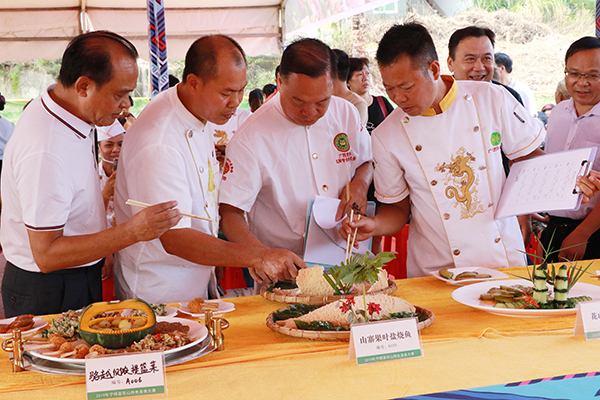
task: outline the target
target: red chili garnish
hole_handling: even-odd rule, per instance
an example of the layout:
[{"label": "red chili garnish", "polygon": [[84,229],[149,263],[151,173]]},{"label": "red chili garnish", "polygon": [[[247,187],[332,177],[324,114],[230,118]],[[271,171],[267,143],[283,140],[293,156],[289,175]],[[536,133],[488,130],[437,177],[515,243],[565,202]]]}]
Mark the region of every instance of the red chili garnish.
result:
[{"label": "red chili garnish", "polygon": [[339,307],[342,312],[345,313],[351,310],[351,305],[354,305],[355,303],[354,297],[350,297],[343,300],[343,301],[341,306]]},{"label": "red chili garnish", "polygon": [[527,299],[526,303],[521,307],[519,308],[522,309],[526,307],[526,306],[531,305],[535,306],[536,308],[540,308],[539,304],[531,297],[524,292],[522,292]]},{"label": "red chili garnish", "polygon": [[380,313],[382,309],[380,305],[376,303],[372,302],[371,302],[369,303],[368,304],[368,312],[371,316],[372,315],[375,313]]}]

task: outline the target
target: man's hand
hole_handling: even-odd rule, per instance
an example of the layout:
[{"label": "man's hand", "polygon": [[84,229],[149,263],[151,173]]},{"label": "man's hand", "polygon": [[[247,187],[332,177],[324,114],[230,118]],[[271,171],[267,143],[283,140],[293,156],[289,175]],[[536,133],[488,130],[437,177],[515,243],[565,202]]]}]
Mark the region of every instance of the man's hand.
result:
[{"label": "man's hand", "polygon": [[573,261],[582,260],[584,256],[587,246],[587,241],[589,240],[589,236],[578,232],[578,230],[576,229],[564,239],[561,245],[562,250],[559,253],[558,258],[559,262],[566,260]]},{"label": "man's hand", "polygon": [[103,199],[105,208],[107,208],[109,200],[113,197],[114,193],[114,189],[116,176],[117,171],[113,171],[111,175],[107,180],[102,192]]},{"label": "man's hand", "polygon": [[347,187],[345,186],[340,194],[339,198],[341,199],[336,215],[336,221],[341,220],[346,215],[350,216],[352,208],[354,211],[354,218],[357,218],[357,214],[366,214],[367,201],[366,194],[368,189],[368,185],[365,190],[364,185],[350,183],[349,198],[349,202],[347,195]]},{"label": "man's hand", "polygon": [[348,236],[353,237],[355,231],[357,228],[357,233],[356,238],[355,245],[358,249],[358,242],[365,240],[378,235],[375,235],[376,223],[373,218],[366,217],[362,217],[358,220],[354,220],[350,223],[349,218],[343,220],[342,225],[339,231],[341,235],[346,240]]},{"label": "man's hand", "polygon": [[524,244],[525,247],[529,246],[531,242],[532,230],[531,217],[530,213],[526,215],[521,215],[517,216],[520,227],[523,238]]},{"label": "man's hand", "polygon": [[149,241],[158,238],[169,229],[176,225],[181,220],[182,216],[179,210],[175,208],[177,204],[176,200],[158,204],[146,208],[134,215],[130,220],[126,222],[128,231],[134,236],[136,242],[141,241]]},{"label": "man's hand", "polygon": [[298,268],[305,268],[307,267],[303,260],[291,251],[279,249],[270,249],[264,251],[264,254],[260,264],[258,267],[250,270],[251,275],[258,283],[269,282],[280,280],[292,280],[298,275]]},{"label": "man's hand", "polygon": [[582,201],[583,203],[587,203],[590,199],[597,195],[600,190],[600,172],[594,171],[593,170],[586,176],[579,176],[577,182],[577,186],[581,191],[584,195]]}]

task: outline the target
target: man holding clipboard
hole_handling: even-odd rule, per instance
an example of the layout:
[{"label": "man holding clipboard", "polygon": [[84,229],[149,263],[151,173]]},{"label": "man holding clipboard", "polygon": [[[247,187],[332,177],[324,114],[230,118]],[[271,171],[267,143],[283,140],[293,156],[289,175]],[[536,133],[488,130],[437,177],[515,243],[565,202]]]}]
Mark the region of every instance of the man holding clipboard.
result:
[{"label": "man holding clipboard", "polygon": [[[545,150],[550,153],[589,147],[600,146],[600,104],[600,39],[595,37],[583,37],[573,43],[567,51],[565,58],[565,81],[567,89],[572,98],[558,104],[553,110],[549,122]],[[562,249],[559,253],[555,253],[550,256],[550,261],[592,259],[600,258],[600,207],[596,207],[599,197],[595,197],[575,211],[551,211],[549,225],[542,233],[541,241],[545,248]],[[600,161],[600,153],[596,152],[594,167],[598,168]]]}]

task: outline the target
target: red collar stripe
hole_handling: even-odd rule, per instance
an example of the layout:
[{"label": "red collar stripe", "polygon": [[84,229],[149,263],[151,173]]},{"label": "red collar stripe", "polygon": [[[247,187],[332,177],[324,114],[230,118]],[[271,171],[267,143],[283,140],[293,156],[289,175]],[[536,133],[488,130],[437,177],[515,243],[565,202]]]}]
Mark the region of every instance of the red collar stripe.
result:
[{"label": "red collar stripe", "polygon": [[63,119],[49,109],[48,107],[42,99],[42,104],[46,111],[69,128],[74,132],[81,138],[85,139],[87,137],[81,133],[75,128]]}]

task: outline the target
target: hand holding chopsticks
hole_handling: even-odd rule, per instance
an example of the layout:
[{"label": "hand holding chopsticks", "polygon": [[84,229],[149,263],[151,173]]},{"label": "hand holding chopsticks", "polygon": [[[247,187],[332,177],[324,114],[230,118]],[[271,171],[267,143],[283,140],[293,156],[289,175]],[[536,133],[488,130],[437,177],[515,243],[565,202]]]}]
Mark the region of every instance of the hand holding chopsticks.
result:
[{"label": "hand holding chopsticks", "polygon": [[[151,206],[151,204],[146,203],[134,200],[128,199],[126,202],[127,205],[138,206],[136,207],[146,208]],[[212,222],[212,219],[195,215],[193,214],[181,213],[181,215],[188,217]]]}]

